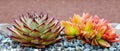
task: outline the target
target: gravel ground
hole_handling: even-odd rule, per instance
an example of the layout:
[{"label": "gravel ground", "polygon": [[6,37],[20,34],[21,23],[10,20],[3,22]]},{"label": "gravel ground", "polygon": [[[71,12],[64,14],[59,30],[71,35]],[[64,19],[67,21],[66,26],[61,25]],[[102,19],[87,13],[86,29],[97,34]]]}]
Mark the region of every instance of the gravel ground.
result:
[{"label": "gravel ground", "polygon": [[[92,46],[88,44],[83,44],[85,45],[81,44],[81,40],[77,40],[75,39],[70,42],[66,41],[67,40],[63,37],[62,36],[61,34],[59,37],[63,38],[61,41],[55,44],[50,45],[48,46],[44,49],[39,49],[31,47],[22,47],[21,44],[18,43],[13,41],[9,38],[8,39],[7,34],[10,34],[10,32],[7,32],[5,28],[6,26],[10,26],[12,25],[3,24],[5,25],[1,24],[0,25],[0,51],[120,51],[120,42],[118,42],[111,44],[111,47],[107,48],[102,48],[99,46]],[[111,23],[110,25],[114,28],[115,28],[116,31],[119,35],[120,32],[117,30],[120,30],[120,24],[116,23]],[[60,33],[63,34],[63,32]],[[1,28],[2,26],[2,30]]]},{"label": "gravel ground", "polygon": [[39,12],[43,11],[41,12],[45,12],[49,13],[50,16],[53,16],[58,19],[63,20],[68,20],[68,18],[73,16],[74,14],[78,14],[82,15],[83,12],[88,12],[93,15],[97,15],[101,18],[105,18],[106,19],[110,22],[117,22],[117,23],[119,22],[120,24],[119,18],[120,20],[120,0],[0,0],[0,23],[13,23],[13,19],[16,18],[20,17],[18,16],[27,12],[31,12],[35,11]]}]

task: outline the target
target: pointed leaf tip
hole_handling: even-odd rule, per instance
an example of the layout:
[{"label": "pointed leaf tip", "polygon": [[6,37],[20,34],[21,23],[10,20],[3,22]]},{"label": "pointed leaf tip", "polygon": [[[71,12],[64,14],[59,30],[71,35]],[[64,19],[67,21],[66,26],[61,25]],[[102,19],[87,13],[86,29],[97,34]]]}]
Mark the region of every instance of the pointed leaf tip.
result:
[{"label": "pointed leaf tip", "polygon": [[98,40],[99,45],[102,47],[110,47],[110,44],[106,41],[102,39]]}]

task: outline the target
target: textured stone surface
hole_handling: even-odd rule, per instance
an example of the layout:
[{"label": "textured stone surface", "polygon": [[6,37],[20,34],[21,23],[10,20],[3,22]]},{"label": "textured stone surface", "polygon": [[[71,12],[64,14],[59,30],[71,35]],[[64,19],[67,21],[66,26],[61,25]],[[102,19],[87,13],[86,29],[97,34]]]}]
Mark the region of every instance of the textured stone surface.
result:
[{"label": "textured stone surface", "polygon": [[[9,38],[6,36],[10,33],[6,31],[6,26],[12,27],[11,26],[10,24],[0,24],[0,51],[120,51],[120,42],[113,43],[112,42],[111,47],[107,48],[102,48],[99,46],[92,46],[88,44],[83,44],[85,45],[81,44],[81,40],[77,40],[75,39],[70,42],[66,41],[67,40],[63,37],[62,36],[61,34],[59,37],[63,38],[61,41],[55,44],[50,45],[48,46],[44,49],[39,49],[31,47],[22,47],[21,44],[18,43],[13,41]],[[119,29],[119,24],[117,23],[111,23],[110,25],[115,28],[119,30],[118,27]],[[63,34],[63,32],[60,33]],[[118,33],[120,33],[119,31]]]}]

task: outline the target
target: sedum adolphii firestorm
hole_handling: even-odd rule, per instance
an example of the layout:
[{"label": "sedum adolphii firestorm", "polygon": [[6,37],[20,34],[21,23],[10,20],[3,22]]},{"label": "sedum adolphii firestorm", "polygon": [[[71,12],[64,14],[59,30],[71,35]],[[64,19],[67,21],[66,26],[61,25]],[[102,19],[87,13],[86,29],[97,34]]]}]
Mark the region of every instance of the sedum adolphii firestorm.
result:
[{"label": "sedum adolphii firestorm", "polygon": [[70,21],[61,21],[61,25],[64,27],[64,31],[66,39],[69,40],[77,38],[75,39],[81,39],[83,44],[88,43],[94,46],[99,45],[102,47],[110,47],[110,45],[111,43],[119,41],[120,40],[117,40],[118,35],[116,33],[114,29],[108,24],[107,20],[101,19],[100,20],[98,16],[91,17],[93,16],[90,16],[87,12],[85,15],[84,13],[82,17],[81,17],[78,15],[74,15],[73,18],[70,18]]}]

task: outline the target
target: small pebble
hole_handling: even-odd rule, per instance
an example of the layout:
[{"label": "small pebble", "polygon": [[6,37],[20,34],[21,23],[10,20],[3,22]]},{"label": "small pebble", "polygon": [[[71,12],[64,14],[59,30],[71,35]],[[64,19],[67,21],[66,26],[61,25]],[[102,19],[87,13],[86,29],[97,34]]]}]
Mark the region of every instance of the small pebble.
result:
[{"label": "small pebble", "polygon": [[90,48],[90,45],[86,43],[84,46],[86,47],[84,48]]},{"label": "small pebble", "polygon": [[104,51],[102,49],[98,49],[97,51]]},{"label": "small pebble", "polygon": [[116,29],[120,29],[120,24],[119,24],[114,28]]},{"label": "small pebble", "polygon": [[109,51],[106,47],[103,51]]},{"label": "small pebble", "polygon": [[34,49],[34,51],[40,51],[38,49]]},{"label": "small pebble", "polygon": [[91,51],[89,50],[91,49],[88,48],[84,49],[84,51]]},{"label": "small pebble", "polygon": [[116,50],[116,48],[112,47],[110,47],[109,50],[112,51]]},{"label": "small pebble", "polygon": [[93,49],[90,51],[98,51],[94,49]]}]

